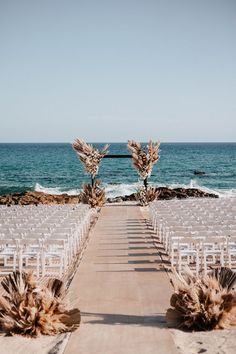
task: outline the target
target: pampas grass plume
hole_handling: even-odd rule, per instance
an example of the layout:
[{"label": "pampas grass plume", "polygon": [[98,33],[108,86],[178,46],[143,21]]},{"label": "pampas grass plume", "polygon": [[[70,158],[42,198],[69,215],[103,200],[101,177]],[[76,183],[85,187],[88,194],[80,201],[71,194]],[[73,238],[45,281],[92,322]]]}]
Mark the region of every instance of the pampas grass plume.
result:
[{"label": "pampas grass plume", "polygon": [[49,279],[46,285],[38,285],[32,273],[28,273],[16,271],[6,276],[2,281],[2,285],[7,295],[0,296],[0,329],[10,336],[15,334],[32,337],[36,337],[41,334],[46,335],[55,335],[64,332],[76,330],[80,323],[80,311],[77,309],[67,310],[64,303],[64,298],[66,293],[62,281],[55,279]]},{"label": "pampas grass plume", "polygon": [[236,293],[234,287],[236,280],[236,273],[229,269],[223,267],[217,269],[206,275],[195,276],[188,268],[182,276],[175,271],[172,279],[172,283],[175,291],[170,300],[170,304],[172,307],[167,310],[166,317],[168,326],[181,329],[194,330],[206,330],[230,328],[236,326]]}]

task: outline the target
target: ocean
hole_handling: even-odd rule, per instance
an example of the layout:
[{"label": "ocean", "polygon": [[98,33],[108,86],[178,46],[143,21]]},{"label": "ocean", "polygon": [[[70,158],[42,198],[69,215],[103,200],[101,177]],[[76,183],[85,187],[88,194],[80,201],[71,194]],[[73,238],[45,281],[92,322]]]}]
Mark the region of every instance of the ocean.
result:
[{"label": "ocean", "polygon": [[[0,195],[31,190],[57,194],[67,193],[72,195],[78,194],[83,183],[91,180],[84,172],[83,167],[70,143],[59,143],[5,144],[1,143],[0,148]],[[161,143],[160,159],[154,168],[149,183],[156,186],[179,187],[192,187],[216,193],[223,197],[236,197],[236,143]],[[100,168],[98,178],[102,180],[108,197],[129,194],[136,191],[141,182],[136,171],[132,166],[132,160],[127,159],[103,159]],[[108,154],[129,154],[126,143],[111,143]],[[205,175],[201,176],[194,175],[195,170],[205,171]],[[95,143],[96,147],[100,148],[105,144]]]}]

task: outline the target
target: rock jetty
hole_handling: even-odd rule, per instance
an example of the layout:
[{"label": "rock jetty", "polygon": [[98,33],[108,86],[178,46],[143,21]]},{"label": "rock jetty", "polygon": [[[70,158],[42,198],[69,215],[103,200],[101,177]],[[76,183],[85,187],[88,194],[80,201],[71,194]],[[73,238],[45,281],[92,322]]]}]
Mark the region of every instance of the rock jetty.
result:
[{"label": "rock jetty", "polygon": [[[30,191],[28,192],[18,193],[0,196],[0,205],[31,205],[46,204],[50,205],[57,204],[75,204],[80,203],[80,196],[78,195],[72,196],[67,194],[57,195],[48,194],[41,192],[35,192]],[[201,190],[192,188],[178,188],[172,189],[165,187],[160,187],[156,189],[159,193],[158,199],[163,200],[168,200],[176,198],[179,199],[185,199],[189,197],[202,198],[218,198],[218,195],[210,193],[205,192]],[[130,195],[120,196],[113,198],[108,198],[106,202],[110,203],[126,201],[136,201],[135,195],[134,193]]]},{"label": "rock jetty", "polygon": [[18,193],[6,195],[4,196],[0,196],[0,205],[31,205],[46,204],[50,205],[57,204],[76,204],[80,202],[80,198],[78,195],[74,196],[71,196],[66,194],[58,195],[54,195],[48,194],[41,192],[32,192],[28,192]]},{"label": "rock jetty", "polygon": [[[205,192],[199,189],[193,188],[177,188],[173,189],[165,187],[160,187],[156,189],[158,190],[159,194],[157,199],[162,200],[168,200],[176,198],[179,199],[185,199],[190,197],[199,198],[218,198],[219,196],[215,194]],[[108,198],[107,201],[110,202],[135,201],[135,195],[134,193],[132,194],[127,196],[121,196],[113,198]]]}]

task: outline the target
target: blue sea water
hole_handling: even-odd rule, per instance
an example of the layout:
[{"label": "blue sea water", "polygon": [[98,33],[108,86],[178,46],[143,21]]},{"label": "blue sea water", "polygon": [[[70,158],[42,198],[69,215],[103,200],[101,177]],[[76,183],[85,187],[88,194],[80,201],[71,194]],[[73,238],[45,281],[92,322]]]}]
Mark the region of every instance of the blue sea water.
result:
[{"label": "blue sea water", "polygon": [[[83,167],[76,154],[69,143],[35,144],[0,144],[0,195],[29,190],[41,191],[58,194],[64,193],[77,194],[83,183],[89,181],[89,176],[85,175]],[[215,192],[222,196],[236,196],[236,143],[161,143],[160,159],[154,168],[150,179],[150,183],[157,186],[182,187],[195,187]],[[103,159],[99,172],[98,178],[102,180],[108,196],[113,196],[129,194],[136,191],[140,182],[136,171],[132,166],[132,159]],[[128,154],[127,145],[123,143],[111,143],[109,150],[109,154]],[[206,172],[204,176],[194,176],[194,170],[200,170]],[[93,144],[99,148],[104,144]]]}]

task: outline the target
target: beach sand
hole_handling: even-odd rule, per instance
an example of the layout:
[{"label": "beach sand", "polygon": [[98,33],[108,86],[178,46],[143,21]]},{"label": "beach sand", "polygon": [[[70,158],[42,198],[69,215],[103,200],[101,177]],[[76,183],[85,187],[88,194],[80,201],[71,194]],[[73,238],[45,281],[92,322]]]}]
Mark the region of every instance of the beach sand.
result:
[{"label": "beach sand", "polygon": [[180,354],[196,354],[200,353],[215,354],[234,354],[236,351],[236,342],[235,338],[236,333],[234,329],[230,330],[216,330],[208,332],[193,332],[189,333],[185,332],[179,330],[171,329],[171,333],[173,336],[174,341],[179,353]]},{"label": "beach sand", "polygon": [[17,336],[7,337],[2,334],[0,337],[0,353],[3,354],[62,354],[68,341],[70,334],[66,333],[67,334],[62,334],[54,337],[42,336],[36,339],[30,338],[26,338],[21,336]]}]

